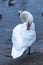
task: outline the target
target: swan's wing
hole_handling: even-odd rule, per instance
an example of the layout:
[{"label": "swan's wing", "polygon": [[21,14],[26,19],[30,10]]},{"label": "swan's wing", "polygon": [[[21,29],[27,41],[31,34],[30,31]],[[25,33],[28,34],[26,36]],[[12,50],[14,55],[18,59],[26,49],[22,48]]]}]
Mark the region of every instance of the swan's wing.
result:
[{"label": "swan's wing", "polygon": [[36,39],[36,35],[35,28],[35,24],[33,22],[30,28],[30,30],[28,30],[22,31],[22,37],[24,41],[24,44],[22,45],[27,46],[33,45],[32,44]]},{"label": "swan's wing", "polygon": [[23,42],[24,40],[23,46],[26,46],[24,47],[28,46],[32,45],[32,44],[36,39],[36,32],[35,31],[31,31],[27,32],[27,31],[23,33],[22,38],[23,36]]},{"label": "swan's wing", "polygon": [[[21,32],[21,29],[20,29],[21,25],[16,26],[15,28],[13,29],[13,33],[12,33],[12,43],[13,43],[12,50],[11,54],[14,59],[17,58],[22,55],[26,48],[22,48],[23,45],[23,43],[22,43],[23,40],[22,40],[21,33],[20,33]],[[21,49],[22,48],[22,49]]]},{"label": "swan's wing", "polygon": [[20,24],[18,25],[13,29],[12,38],[12,42],[14,46],[18,49],[20,49],[22,45],[23,41],[21,35],[20,31],[21,33],[21,24]]},{"label": "swan's wing", "polygon": [[35,24],[33,22],[30,27],[30,30],[23,30],[22,33],[22,37],[25,39],[29,39],[29,38],[34,36],[35,38],[36,34],[35,29]]}]

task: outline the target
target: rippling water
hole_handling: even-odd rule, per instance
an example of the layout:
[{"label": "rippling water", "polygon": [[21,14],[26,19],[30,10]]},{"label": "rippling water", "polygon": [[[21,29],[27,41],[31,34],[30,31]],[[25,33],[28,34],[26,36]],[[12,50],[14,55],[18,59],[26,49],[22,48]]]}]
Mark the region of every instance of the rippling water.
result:
[{"label": "rippling water", "polygon": [[[37,39],[35,43],[35,44],[32,45],[32,49],[31,52],[36,50],[37,48],[42,47],[43,47],[43,19],[42,15],[43,9],[43,0],[38,1],[40,0],[16,0],[16,4],[13,6],[8,6],[8,1],[10,0],[0,0],[0,14],[2,14],[2,19],[0,19],[0,58],[2,63],[4,59],[1,58],[5,58],[3,57],[7,55],[5,54],[9,54],[9,56],[10,56],[12,44],[11,40],[12,34],[12,30],[17,24],[21,23],[18,13],[19,9],[20,11],[21,9],[30,11],[33,15],[34,17],[34,21],[36,25]],[[5,60],[7,59],[6,57]]]}]

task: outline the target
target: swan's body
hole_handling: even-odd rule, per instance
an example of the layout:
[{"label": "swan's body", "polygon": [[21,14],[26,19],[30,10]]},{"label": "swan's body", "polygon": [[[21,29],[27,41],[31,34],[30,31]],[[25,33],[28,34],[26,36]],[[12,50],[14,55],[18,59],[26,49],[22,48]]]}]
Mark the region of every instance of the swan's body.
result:
[{"label": "swan's body", "polygon": [[35,26],[33,22],[32,25],[31,23],[30,30],[26,30],[26,25],[28,24],[24,23],[22,24],[20,24],[16,26],[13,30],[12,39],[13,46],[12,47],[12,57],[15,58],[16,58],[22,55],[25,50],[32,45],[33,41],[34,42],[36,38]]}]

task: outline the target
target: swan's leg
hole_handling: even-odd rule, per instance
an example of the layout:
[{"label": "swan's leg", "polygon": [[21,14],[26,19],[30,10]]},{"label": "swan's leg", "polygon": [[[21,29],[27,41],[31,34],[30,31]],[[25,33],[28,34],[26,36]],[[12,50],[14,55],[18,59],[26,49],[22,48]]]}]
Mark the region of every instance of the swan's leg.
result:
[{"label": "swan's leg", "polygon": [[30,55],[30,53],[31,47],[29,47],[28,51],[28,55]]}]

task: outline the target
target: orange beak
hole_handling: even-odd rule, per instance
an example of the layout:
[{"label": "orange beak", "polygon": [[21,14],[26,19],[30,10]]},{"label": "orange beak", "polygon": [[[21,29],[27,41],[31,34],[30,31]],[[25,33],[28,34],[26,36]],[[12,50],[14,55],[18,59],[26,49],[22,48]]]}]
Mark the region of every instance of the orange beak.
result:
[{"label": "orange beak", "polygon": [[30,26],[28,22],[27,26],[27,30],[30,30]]}]

